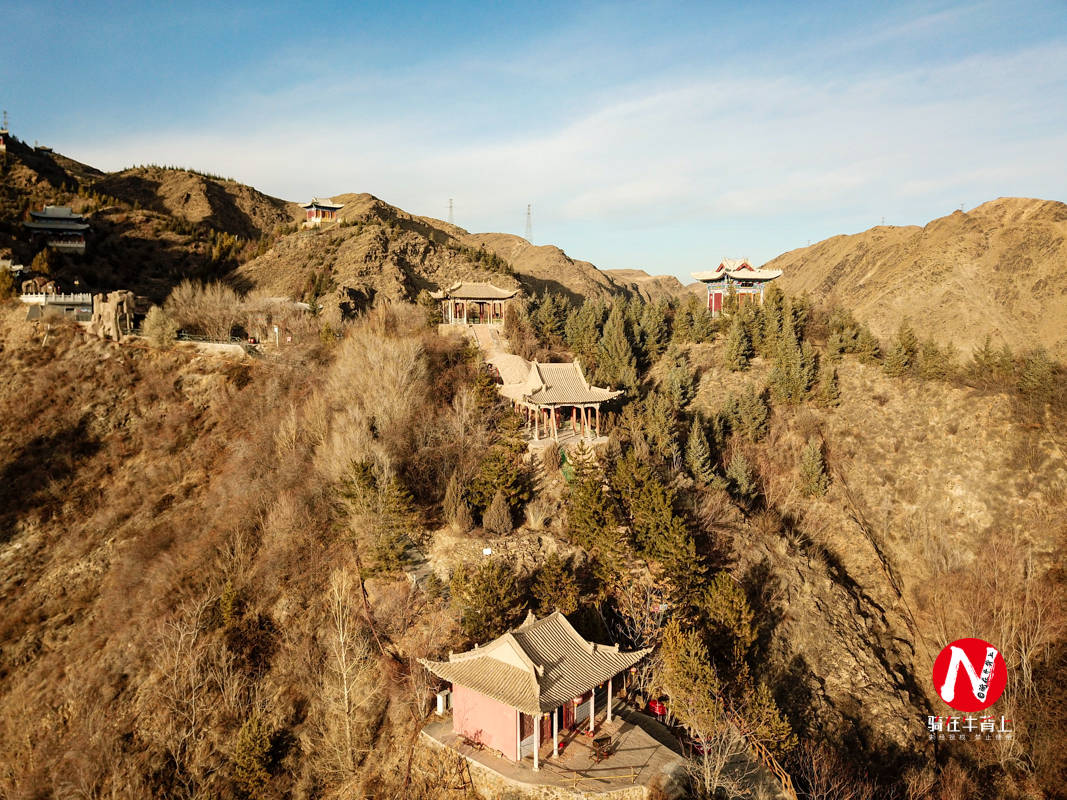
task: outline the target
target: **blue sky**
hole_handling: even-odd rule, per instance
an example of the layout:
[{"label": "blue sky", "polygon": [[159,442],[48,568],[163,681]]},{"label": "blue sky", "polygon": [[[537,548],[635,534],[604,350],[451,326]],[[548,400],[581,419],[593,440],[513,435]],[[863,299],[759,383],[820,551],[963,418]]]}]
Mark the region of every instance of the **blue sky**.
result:
[{"label": "blue sky", "polygon": [[0,106],[10,112],[12,133],[107,170],[153,161],[222,173],[289,200],[366,190],[411,212],[443,218],[453,197],[457,223],[470,230],[524,233],[526,203],[533,203],[534,243],[552,243],[601,267],[642,268],[681,276],[716,264],[721,256],[747,256],[759,263],[811,241],[880,224],[915,224],[1007,194],[1067,201],[1067,2],[873,4],[841,3],[526,3],[516,4],[408,3],[209,4],[4,2],[0,2]]}]

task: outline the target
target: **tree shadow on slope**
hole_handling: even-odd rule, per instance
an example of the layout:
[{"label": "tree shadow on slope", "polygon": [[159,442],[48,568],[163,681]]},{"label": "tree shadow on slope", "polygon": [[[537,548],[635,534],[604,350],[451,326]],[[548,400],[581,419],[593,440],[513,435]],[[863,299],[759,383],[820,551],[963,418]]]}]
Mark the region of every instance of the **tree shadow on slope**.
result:
[{"label": "tree shadow on slope", "polygon": [[15,457],[0,469],[0,545],[12,539],[16,523],[34,510],[43,518],[50,517],[64,502],[66,485],[81,463],[94,455],[100,448],[100,443],[88,432],[85,419],[55,434],[37,436],[28,442]]}]

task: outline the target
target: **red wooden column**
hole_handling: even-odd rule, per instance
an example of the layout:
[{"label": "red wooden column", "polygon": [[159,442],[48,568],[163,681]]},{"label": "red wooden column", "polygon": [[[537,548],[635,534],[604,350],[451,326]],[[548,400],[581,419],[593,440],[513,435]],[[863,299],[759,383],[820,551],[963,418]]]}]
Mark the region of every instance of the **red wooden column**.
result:
[{"label": "red wooden column", "polygon": [[600,420],[599,405],[595,406],[596,420],[596,437],[599,438],[600,434]]}]

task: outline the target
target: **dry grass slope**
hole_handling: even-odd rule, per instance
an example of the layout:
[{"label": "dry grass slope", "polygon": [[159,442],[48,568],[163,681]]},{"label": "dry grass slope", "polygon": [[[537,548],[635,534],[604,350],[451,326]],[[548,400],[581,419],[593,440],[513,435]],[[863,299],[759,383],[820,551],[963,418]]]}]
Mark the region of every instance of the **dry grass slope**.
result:
[{"label": "dry grass slope", "polygon": [[839,236],[779,256],[766,266],[785,270],[781,282],[788,293],[810,292],[814,297],[826,297],[852,310],[880,336],[890,335],[904,317],[969,352],[990,335],[996,343],[1005,342],[1018,351],[1041,345],[1063,361],[1067,353],[1067,204],[1026,198],[1003,198],[983,204],[967,213],[958,211],[921,227],[880,226],[856,235]]}]

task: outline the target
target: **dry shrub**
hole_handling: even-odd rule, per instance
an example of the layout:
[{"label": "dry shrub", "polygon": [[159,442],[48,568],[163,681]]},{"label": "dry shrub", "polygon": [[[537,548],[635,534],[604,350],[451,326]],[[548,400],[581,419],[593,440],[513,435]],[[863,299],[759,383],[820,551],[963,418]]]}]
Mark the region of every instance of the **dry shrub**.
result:
[{"label": "dry shrub", "polygon": [[333,481],[339,479],[353,462],[372,461],[387,471],[394,471],[410,457],[413,451],[415,422],[426,406],[426,366],[421,345],[416,339],[390,337],[379,330],[384,323],[376,316],[355,325],[342,342],[326,379],[325,401],[329,418],[327,438],[317,455],[322,473]]},{"label": "dry shrub", "polygon": [[525,506],[525,515],[528,527],[532,530],[539,531],[543,529],[552,512],[552,505],[547,499],[542,496],[537,496]]},{"label": "dry shrub", "polygon": [[229,341],[233,330],[243,318],[242,297],[236,291],[222,283],[201,284],[186,279],[173,290],[163,308],[180,327],[189,329],[215,341]]},{"label": "dry shrub", "polygon": [[549,478],[554,479],[559,477],[561,473],[560,456],[560,450],[558,445],[555,441],[551,441],[543,449],[541,455],[541,465],[545,473]]},{"label": "dry shrub", "polygon": [[792,759],[794,763],[792,773],[801,787],[800,795],[808,800],[869,800],[875,796],[875,787],[835,750],[826,745],[805,741],[797,750]]},{"label": "dry shrub", "polygon": [[163,347],[173,342],[177,336],[179,325],[170,314],[158,306],[152,306],[145,318],[143,325],[144,336],[156,347]]}]

